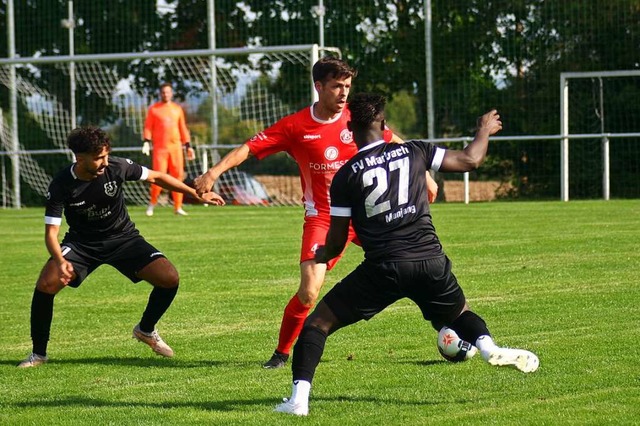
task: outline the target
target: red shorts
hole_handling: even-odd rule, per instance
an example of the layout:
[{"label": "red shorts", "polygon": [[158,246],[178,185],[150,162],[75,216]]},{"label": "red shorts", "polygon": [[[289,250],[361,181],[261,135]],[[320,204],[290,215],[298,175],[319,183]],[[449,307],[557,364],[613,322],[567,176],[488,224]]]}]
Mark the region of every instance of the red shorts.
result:
[{"label": "red shorts", "polygon": [[[328,219],[316,217],[305,217],[303,228],[301,252],[300,257],[300,262],[302,262],[315,259],[315,252],[318,247],[325,244],[326,238],[330,223]],[[349,228],[349,232],[346,247],[351,241],[360,246],[360,244],[351,225]],[[331,270],[336,263],[337,263],[344,253],[344,250],[340,255],[330,260],[327,264],[327,269]]]}]

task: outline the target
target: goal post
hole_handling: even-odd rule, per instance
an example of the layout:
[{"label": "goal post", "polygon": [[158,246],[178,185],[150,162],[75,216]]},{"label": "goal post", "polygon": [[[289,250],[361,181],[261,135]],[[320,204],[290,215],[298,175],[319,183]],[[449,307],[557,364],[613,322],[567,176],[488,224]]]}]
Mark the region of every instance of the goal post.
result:
[{"label": "goal post", "polygon": [[[610,170],[610,141],[614,138],[640,137],[640,129],[629,129],[623,132],[608,132],[605,123],[605,102],[606,98],[603,81],[610,79],[632,78],[640,77],[640,70],[618,70],[614,71],[574,72],[563,72],[560,76],[560,130],[561,142],[560,146],[561,172],[561,201],[569,201],[569,189],[570,185],[569,174],[569,139],[590,139],[597,138],[601,139],[602,175],[602,193],[605,200],[610,200],[610,185],[611,181]],[[592,79],[592,84],[597,83],[592,90],[591,101],[598,123],[597,132],[592,133],[582,132],[578,134],[572,134],[570,127],[570,81]]]},{"label": "goal post", "polygon": [[[3,166],[8,158],[17,179],[3,173],[3,192],[17,208],[20,204],[20,180],[35,197],[45,195],[50,176],[57,171],[55,165],[72,158],[66,147],[66,137],[76,119],[79,125],[99,125],[112,135],[114,155],[126,155],[142,164],[150,165],[150,159],[141,155],[140,151],[144,121],[148,107],[156,101],[159,83],[166,81],[174,82],[177,100],[185,110],[194,148],[201,154],[194,162],[186,162],[185,174],[191,178],[205,171],[209,161],[228,147],[242,143],[256,133],[284,116],[312,103],[317,97],[311,77],[312,66],[324,52],[340,56],[339,48],[300,45],[129,53],[28,57],[0,59],[0,97],[12,87],[17,94],[21,120],[28,116],[28,123],[18,122],[16,127],[5,109],[4,121],[0,116],[0,154]],[[132,183],[124,190],[129,204],[145,204],[149,201],[147,185]],[[249,188],[255,183],[245,174],[228,173],[233,187]],[[16,146],[11,143],[12,128],[20,128],[21,139]],[[218,129],[211,129],[215,113]],[[77,116],[71,112],[77,108]]]}]

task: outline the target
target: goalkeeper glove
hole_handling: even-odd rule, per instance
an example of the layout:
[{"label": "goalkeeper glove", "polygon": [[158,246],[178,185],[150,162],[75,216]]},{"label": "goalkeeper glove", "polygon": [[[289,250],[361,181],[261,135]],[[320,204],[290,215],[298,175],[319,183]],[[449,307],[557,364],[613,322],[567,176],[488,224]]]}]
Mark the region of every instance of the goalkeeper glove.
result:
[{"label": "goalkeeper glove", "polygon": [[150,145],[148,140],[145,140],[142,147],[142,153],[145,155],[149,156],[150,154]]}]

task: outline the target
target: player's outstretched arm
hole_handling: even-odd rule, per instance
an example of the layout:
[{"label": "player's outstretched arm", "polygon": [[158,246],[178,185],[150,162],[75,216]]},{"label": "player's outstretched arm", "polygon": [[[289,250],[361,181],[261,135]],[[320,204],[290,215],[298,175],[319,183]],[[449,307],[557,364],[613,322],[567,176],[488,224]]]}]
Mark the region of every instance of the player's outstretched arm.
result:
[{"label": "player's outstretched arm", "polygon": [[205,173],[201,175],[194,180],[195,189],[198,194],[202,194],[212,190],[213,185],[220,175],[228,170],[241,164],[251,156],[251,152],[247,144],[243,144],[243,145],[231,151],[220,160],[217,164],[212,167]]},{"label": "player's outstretched arm", "polygon": [[326,263],[337,256],[343,251],[348,239],[350,217],[331,216],[330,227],[327,234],[325,245],[318,248],[316,252],[315,259],[316,263]]},{"label": "player's outstretched arm", "polygon": [[439,187],[435,180],[431,177],[431,175],[429,171],[427,171],[426,174],[427,191],[428,199],[429,203],[434,203],[437,197]]},{"label": "player's outstretched arm", "polygon": [[502,129],[502,123],[499,115],[496,110],[492,110],[479,117],[477,124],[477,130],[473,141],[466,147],[462,150],[446,150],[441,166],[439,170],[445,172],[466,172],[474,170],[480,166],[484,161],[488,146],[489,137],[495,134]]},{"label": "player's outstretched arm", "polygon": [[73,276],[73,265],[63,257],[59,241],[58,240],[60,225],[51,225],[47,224],[45,227],[45,245],[53,261],[54,261],[58,268],[60,282],[65,285],[69,283]]},{"label": "player's outstretched arm", "polygon": [[196,190],[170,175],[150,169],[146,182],[153,183],[165,189],[180,192],[187,195],[191,195],[201,203],[220,205],[224,205],[225,203],[224,199],[218,194],[212,191],[207,191],[202,194],[198,194]]}]

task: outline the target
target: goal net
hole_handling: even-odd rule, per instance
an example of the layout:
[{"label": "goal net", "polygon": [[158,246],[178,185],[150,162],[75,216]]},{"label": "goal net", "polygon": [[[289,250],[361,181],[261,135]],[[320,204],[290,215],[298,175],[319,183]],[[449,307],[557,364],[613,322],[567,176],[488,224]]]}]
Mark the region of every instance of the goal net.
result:
[{"label": "goal net", "polygon": [[[229,151],[284,116],[312,103],[314,94],[310,76],[311,68],[319,54],[317,45],[244,49],[219,49],[214,51],[164,52],[153,54],[119,54],[48,58],[26,59],[15,65],[17,77],[12,85],[9,64],[0,62],[0,96],[9,96],[13,84],[18,100],[19,162],[11,161],[11,154],[15,155],[10,116],[6,110],[0,116],[0,139],[2,155],[3,202],[9,206],[14,199],[11,167],[19,167],[22,205],[42,205],[50,178],[73,157],[66,148],[66,136],[73,126],[98,125],[108,131],[112,139],[113,149],[112,155],[123,156],[150,167],[152,159],[141,153],[142,130],[148,107],[158,100],[158,86],[167,81],[174,85],[174,100],[184,108],[197,159],[185,163],[186,182],[199,175]],[[301,203],[297,168],[292,160],[285,155],[276,155],[262,161],[249,161],[221,176],[215,187],[231,204],[281,205]],[[148,185],[141,182],[125,185],[126,201],[131,204],[148,204]],[[171,199],[164,191],[159,203],[169,203]]]},{"label": "goal net", "polygon": [[636,166],[640,158],[636,158],[640,141],[640,131],[637,118],[640,114],[640,106],[635,96],[640,90],[640,70],[619,71],[585,72],[570,72],[561,74],[561,134],[564,138],[562,149],[562,199],[567,201],[571,192],[571,198],[591,198],[600,194],[606,199],[613,197],[627,198],[636,197],[640,192],[640,174]]}]

